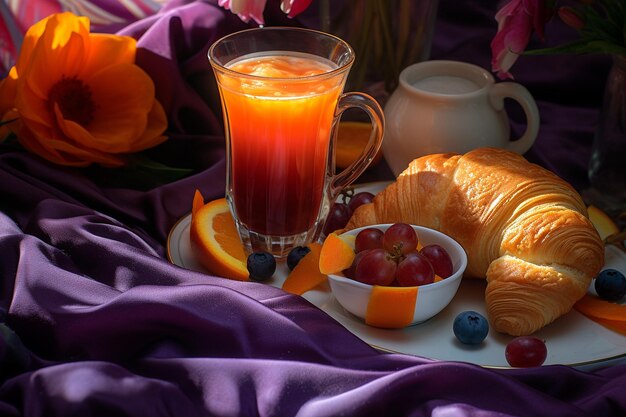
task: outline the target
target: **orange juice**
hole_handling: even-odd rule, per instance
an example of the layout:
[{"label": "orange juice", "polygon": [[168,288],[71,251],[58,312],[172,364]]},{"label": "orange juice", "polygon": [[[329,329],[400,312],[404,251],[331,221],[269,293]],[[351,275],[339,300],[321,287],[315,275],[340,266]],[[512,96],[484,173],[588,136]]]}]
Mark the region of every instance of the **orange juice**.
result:
[{"label": "orange juice", "polygon": [[247,55],[225,67],[239,74],[235,77],[226,74],[218,76],[226,117],[231,169],[232,174],[227,185],[236,211],[236,218],[250,230],[271,236],[287,236],[308,231],[317,220],[329,175],[329,145],[336,105],[342,90],[345,73],[315,76],[331,72],[337,65],[314,55],[296,53],[266,52]]}]

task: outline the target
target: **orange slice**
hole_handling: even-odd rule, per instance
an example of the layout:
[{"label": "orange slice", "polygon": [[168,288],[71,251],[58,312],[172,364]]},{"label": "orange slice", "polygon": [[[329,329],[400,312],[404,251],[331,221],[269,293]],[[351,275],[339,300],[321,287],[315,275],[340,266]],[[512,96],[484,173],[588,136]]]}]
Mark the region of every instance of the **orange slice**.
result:
[{"label": "orange slice", "polygon": [[305,255],[287,277],[282,286],[282,289],[293,294],[300,295],[314,288],[321,283],[327,280],[327,276],[319,271],[319,262],[321,250],[321,245],[318,243],[312,243],[307,246],[312,250]]},{"label": "orange slice", "polygon": [[588,215],[590,220],[598,232],[600,237],[603,241],[609,236],[615,234],[619,232],[619,228],[611,218],[602,210],[595,206],[592,205],[588,207]]},{"label": "orange slice", "polygon": [[224,198],[212,201],[203,205],[203,200],[200,192],[196,191],[193,204],[190,231],[191,244],[197,259],[207,270],[213,274],[227,278],[238,280],[248,280],[249,275],[246,265],[247,258],[227,202]]},{"label": "orange slice", "polygon": [[[343,121],[339,123],[335,155],[336,157],[336,166],[340,168],[347,168],[350,164],[356,160],[363,151],[369,141],[369,139],[372,128],[370,123],[347,121]],[[373,166],[381,160],[383,151],[379,151],[369,166]]]},{"label": "orange slice", "polygon": [[606,327],[623,335],[626,335],[626,305],[623,305],[606,301],[591,295],[587,294],[574,305],[575,309],[589,318]]},{"label": "orange slice", "polygon": [[354,246],[353,242],[355,237],[352,235],[341,236],[334,233],[330,233],[323,242],[319,262],[319,269],[322,274],[336,274],[350,267],[355,257]]},{"label": "orange slice", "polygon": [[412,323],[419,287],[400,287],[374,286],[370,295],[366,311],[365,322],[369,325],[384,328],[402,328],[407,326]]}]

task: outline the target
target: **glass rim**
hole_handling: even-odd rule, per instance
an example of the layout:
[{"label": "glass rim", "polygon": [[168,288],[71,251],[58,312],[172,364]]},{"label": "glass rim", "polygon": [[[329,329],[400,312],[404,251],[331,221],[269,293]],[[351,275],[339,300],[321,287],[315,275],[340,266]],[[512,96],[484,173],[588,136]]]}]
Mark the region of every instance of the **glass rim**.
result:
[{"label": "glass rim", "polygon": [[[261,27],[245,29],[225,35],[214,42],[209,48],[207,54],[208,60],[212,67],[230,75],[252,79],[267,81],[274,81],[278,82],[283,81],[291,82],[302,81],[310,81],[320,79],[331,78],[348,70],[355,61],[355,53],[352,47],[344,40],[332,34],[314,29],[285,26],[273,26],[269,27]],[[350,59],[344,64],[327,72],[311,75],[295,77],[271,77],[244,73],[233,70],[221,64],[214,56],[214,51],[217,46],[224,41],[250,32],[257,32],[259,31],[273,31],[277,32],[284,31],[295,31],[323,36],[329,39],[336,41],[338,45],[343,45],[349,53]]]}]

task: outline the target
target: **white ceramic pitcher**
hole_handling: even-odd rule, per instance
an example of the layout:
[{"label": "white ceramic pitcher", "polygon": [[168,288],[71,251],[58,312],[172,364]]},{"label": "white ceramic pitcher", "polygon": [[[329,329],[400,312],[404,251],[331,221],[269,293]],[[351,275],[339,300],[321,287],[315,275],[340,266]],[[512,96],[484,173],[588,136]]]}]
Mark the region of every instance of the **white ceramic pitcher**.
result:
[{"label": "white ceramic pitcher", "polygon": [[[442,61],[432,60],[411,65],[401,72],[398,87],[391,96],[385,107],[386,129],[382,147],[385,159],[396,176],[404,170],[413,159],[427,154],[447,152],[463,153],[479,147],[493,147],[504,148],[523,154],[533,145],[538,132],[540,119],[535,101],[526,88],[516,82],[505,82],[495,83],[493,76],[483,68],[472,64],[456,61]],[[521,106],[527,119],[527,129],[520,138],[511,141],[508,115],[503,107],[505,98],[516,100]]]}]

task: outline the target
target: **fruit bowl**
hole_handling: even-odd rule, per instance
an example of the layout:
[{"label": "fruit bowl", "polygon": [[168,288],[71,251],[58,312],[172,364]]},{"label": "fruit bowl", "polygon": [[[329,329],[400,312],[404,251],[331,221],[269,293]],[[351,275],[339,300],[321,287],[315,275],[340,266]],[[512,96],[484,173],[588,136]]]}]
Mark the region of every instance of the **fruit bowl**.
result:
[{"label": "fruit bowl", "polygon": [[[386,328],[399,328],[417,324],[432,318],[446,307],[457,293],[463,274],[467,266],[467,256],[461,245],[450,237],[436,230],[424,227],[412,225],[418,236],[419,243],[424,246],[432,244],[437,244],[444,248],[448,253],[452,262],[452,274],[447,278],[428,284],[412,287],[391,287],[374,286],[348,278],[340,274],[329,274],[328,279],[332,293],[341,306],[346,310],[372,326]],[[339,236],[350,242],[355,241],[347,236],[356,236],[364,227],[346,232]],[[385,232],[392,224],[380,224],[370,226]],[[382,305],[382,312],[372,305]],[[394,317],[401,315],[405,317]]]}]

